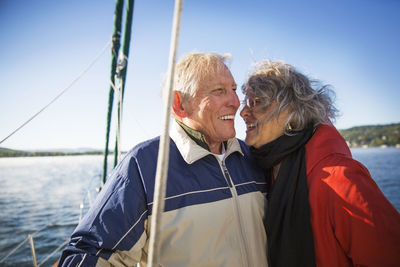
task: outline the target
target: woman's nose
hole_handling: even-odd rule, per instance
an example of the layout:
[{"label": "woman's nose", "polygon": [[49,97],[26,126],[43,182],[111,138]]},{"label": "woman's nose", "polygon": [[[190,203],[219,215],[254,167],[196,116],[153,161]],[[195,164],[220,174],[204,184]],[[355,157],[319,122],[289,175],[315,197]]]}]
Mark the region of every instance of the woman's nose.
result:
[{"label": "woman's nose", "polygon": [[241,111],[240,110],[240,115],[242,118],[246,118],[250,116],[250,109],[247,105],[243,105],[243,107]]}]

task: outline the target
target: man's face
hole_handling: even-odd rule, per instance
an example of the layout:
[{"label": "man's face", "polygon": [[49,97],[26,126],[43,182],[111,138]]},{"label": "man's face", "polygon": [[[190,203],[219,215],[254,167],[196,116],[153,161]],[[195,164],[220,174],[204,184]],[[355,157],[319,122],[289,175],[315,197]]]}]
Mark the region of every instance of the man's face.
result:
[{"label": "man's face", "polygon": [[196,92],[195,96],[184,105],[188,115],[184,120],[184,123],[188,126],[203,133],[210,148],[215,145],[220,145],[220,143],[229,139],[235,137],[234,121],[235,115],[240,105],[238,97],[236,93],[236,84],[229,70],[226,67],[211,77],[206,77],[200,84]]}]

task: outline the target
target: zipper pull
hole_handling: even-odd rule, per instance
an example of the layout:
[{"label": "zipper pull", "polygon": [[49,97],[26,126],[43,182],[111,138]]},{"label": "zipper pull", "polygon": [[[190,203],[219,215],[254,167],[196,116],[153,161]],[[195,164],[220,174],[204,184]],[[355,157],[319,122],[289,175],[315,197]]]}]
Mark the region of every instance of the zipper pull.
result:
[{"label": "zipper pull", "polygon": [[224,159],[222,162],[223,172],[226,180],[230,188],[234,187],[233,186],[230,176],[225,164],[225,163]]}]

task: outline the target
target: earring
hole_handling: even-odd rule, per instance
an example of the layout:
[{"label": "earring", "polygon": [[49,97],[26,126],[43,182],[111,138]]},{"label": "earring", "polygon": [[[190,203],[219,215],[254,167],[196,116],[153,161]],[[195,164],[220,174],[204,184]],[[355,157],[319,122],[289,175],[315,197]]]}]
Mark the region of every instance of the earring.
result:
[{"label": "earring", "polygon": [[284,133],[289,136],[292,136],[293,134],[293,129],[290,123],[289,122],[286,126]]}]

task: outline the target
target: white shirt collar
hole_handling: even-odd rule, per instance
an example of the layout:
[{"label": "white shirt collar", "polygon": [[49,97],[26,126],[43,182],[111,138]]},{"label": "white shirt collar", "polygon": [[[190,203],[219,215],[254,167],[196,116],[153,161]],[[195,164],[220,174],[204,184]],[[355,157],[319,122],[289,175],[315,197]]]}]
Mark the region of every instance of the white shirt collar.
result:
[{"label": "white shirt collar", "polygon": [[[200,159],[210,154],[216,155],[205,149],[196,144],[186,133],[178,123],[173,119],[170,132],[170,136],[175,143],[184,160],[189,164],[191,164]],[[232,138],[227,141],[227,145],[225,158],[234,152],[238,152],[244,155],[240,147],[239,141],[235,138]]]}]

